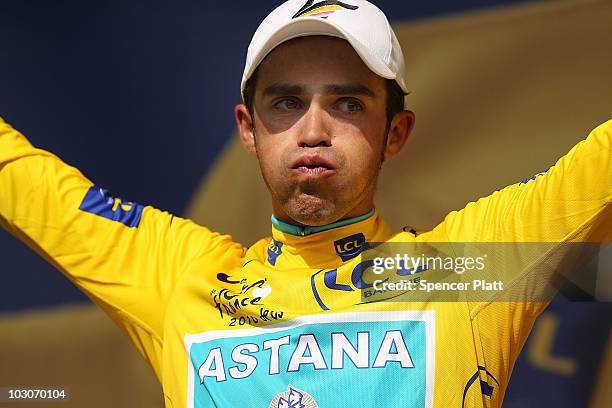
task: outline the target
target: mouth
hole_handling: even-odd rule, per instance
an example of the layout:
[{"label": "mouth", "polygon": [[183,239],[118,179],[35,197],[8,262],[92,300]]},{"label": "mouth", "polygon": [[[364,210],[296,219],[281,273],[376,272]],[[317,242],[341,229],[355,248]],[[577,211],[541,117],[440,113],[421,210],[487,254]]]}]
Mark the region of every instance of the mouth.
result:
[{"label": "mouth", "polygon": [[315,177],[331,174],[335,171],[335,167],[332,162],[318,155],[305,155],[300,157],[292,164],[291,169],[295,172],[308,176]]}]

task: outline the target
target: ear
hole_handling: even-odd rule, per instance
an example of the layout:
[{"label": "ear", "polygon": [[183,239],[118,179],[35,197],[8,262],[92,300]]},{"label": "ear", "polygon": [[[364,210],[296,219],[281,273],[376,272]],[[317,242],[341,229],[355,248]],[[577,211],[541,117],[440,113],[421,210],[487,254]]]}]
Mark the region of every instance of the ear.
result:
[{"label": "ear", "polygon": [[415,116],[412,111],[404,110],[396,114],[392,120],[388,132],[387,143],[384,154],[384,158],[390,158],[396,155],[401,151],[407,140],[414,126],[415,120]]},{"label": "ear", "polygon": [[255,137],[254,130],[254,121],[245,104],[240,104],[235,106],[235,118],[240,138],[245,149],[248,153],[252,155],[256,155]]}]

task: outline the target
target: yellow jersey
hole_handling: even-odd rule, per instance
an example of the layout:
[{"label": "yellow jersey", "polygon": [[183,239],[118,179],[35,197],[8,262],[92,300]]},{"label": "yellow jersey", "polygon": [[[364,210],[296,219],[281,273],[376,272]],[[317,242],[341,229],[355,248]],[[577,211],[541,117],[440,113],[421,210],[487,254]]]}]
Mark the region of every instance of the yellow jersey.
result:
[{"label": "yellow jersey", "polygon": [[288,408],[396,406],[417,407],[500,407],[516,359],[536,318],[546,305],[546,301],[495,301],[491,298],[436,301],[385,298],[381,301],[367,301],[372,289],[372,262],[363,258],[368,243],[489,242],[611,242],[612,221],[612,120],[600,126],[546,172],[503,189],[451,213],[433,230],[420,233],[411,229],[393,232],[376,212],[326,228],[300,228],[274,221],[271,235],[246,248],[226,236],[157,209],[117,198],[47,151],[34,148],[24,136],[0,119],[0,224],[58,268],[118,324],[150,364],[161,382],[167,407],[284,407]]}]

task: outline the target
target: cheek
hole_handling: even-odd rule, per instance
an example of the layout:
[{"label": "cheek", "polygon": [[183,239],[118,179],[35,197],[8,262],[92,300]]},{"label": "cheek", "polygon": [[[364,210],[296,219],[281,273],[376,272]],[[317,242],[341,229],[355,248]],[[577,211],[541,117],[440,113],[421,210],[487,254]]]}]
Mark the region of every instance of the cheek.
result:
[{"label": "cheek", "polygon": [[270,183],[277,184],[279,180],[286,177],[286,164],[282,154],[284,147],[267,134],[266,137],[258,138],[256,143],[257,155],[264,177]]},{"label": "cheek", "polygon": [[261,166],[267,173],[275,172],[273,171],[278,167],[278,159],[275,154],[276,152],[263,144],[258,142],[257,147],[257,156]]},{"label": "cheek", "polygon": [[351,170],[360,174],[369,173],[378,168],[383,149],[382,142],[379,134],[376,140],[371,140],[363,136],[355,137],[352,142],[347,145],[346,152],[349,159]]}]

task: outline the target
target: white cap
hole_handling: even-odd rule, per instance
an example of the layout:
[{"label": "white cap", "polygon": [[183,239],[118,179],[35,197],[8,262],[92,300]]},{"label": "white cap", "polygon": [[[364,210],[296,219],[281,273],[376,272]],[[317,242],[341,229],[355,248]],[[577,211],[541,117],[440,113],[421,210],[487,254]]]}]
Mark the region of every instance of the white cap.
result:
[{"label": "white cap", "polygon": [[246,62],[241,84],[241,92],[244,97],[245,84],[257,67],[272,50],[285,41],[302,36],[323,35],[338,37],[348,41],[366,65],[375,73],[384,78],[395,80],[407,95],[408,91],[406,84],[404,57],[399,43],[385,15],[379,8],[365,0],[326,1],[314,0],[289,0],[279,6],[264,19],[256,31],[249,45]]}]

